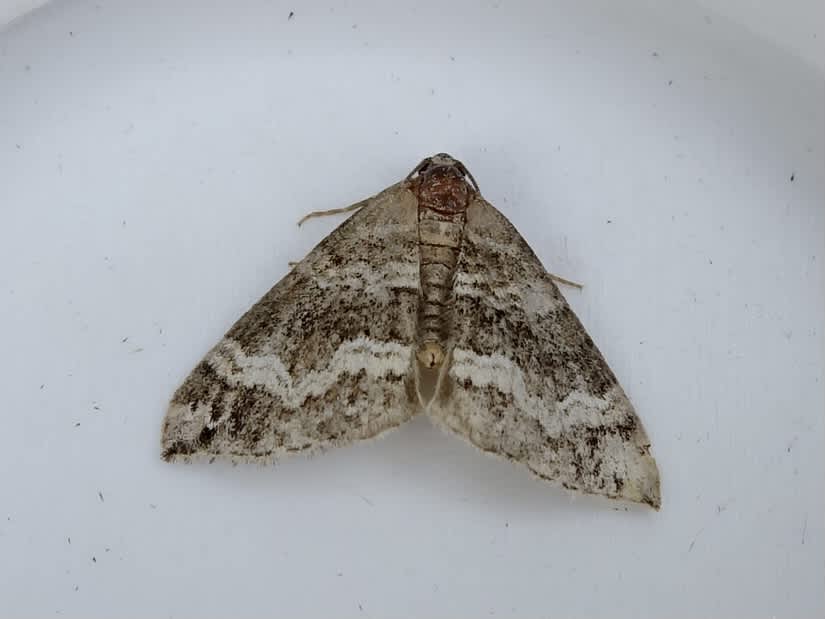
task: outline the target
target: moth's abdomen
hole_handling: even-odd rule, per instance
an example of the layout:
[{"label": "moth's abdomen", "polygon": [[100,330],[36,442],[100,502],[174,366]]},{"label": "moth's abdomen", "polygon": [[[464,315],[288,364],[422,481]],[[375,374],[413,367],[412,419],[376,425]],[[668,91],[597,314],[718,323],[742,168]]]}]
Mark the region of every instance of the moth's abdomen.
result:
[{"label": "moth's abdomen", "polygon": [[463,221],[440,221],[427,218],[433,213],[420,211],[419,231],[420,237],[419,254],[420,292],[418,323],[419,359],[426,367],[438,366],[444,358],[444,343],[447,339],[454,297],[453,292],[453,285],[463,225]]},{"label": "moth's abdomen", "polygon": [[418,199],[419,255],[420,293],[418,319],[418,343],[417,358],[423,366],[430,368],[438,367],[445,358],[454,301],[454,288],[455,273],[463,238],[467,207],[474,192],[464,179],[464,172],[448,164],[422,169],[412,188]]}]

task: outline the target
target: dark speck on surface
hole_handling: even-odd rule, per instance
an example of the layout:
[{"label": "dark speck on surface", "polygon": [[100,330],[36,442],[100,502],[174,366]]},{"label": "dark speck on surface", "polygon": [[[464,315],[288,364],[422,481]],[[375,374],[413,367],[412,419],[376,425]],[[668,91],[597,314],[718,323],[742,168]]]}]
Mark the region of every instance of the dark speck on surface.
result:
[{"label": "dark speck on surface", "polygon": [[790,182],[794,182],[795,178],[795,173],[792,173],[790,177]]},{"label": "dark speck on surface", "polygon": [[293,19],[294,15],[294,12],[292,11],[290,11],[288,15],[288,20],[289,20]]}]

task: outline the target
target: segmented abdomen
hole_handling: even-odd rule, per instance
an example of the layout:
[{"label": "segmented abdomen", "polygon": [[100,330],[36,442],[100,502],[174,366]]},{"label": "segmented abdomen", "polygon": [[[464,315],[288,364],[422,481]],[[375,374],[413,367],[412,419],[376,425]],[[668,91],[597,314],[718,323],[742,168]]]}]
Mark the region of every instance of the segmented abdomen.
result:
[{"label": "segmented abdomen", "polygon": [[444,215],[427,208],[419,208],[420,283],[421,295],[418,323],[419,344],[435,343],[443,346],[448,334],[453,302],[453,284],[464,225],[464,213]]}]

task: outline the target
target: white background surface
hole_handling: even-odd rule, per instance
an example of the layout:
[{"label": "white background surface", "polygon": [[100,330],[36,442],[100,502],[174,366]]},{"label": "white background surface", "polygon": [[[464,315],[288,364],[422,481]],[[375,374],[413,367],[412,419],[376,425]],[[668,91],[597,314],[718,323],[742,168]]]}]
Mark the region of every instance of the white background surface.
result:
[{"label": "white background surface", "polygon": [[[415,8],[392,10],[379,3],[210,3],[64,2],[32,13],[0,33],[0,337],[3,342],[0,477],[0,615],[11,617],[503,616],[508,617],[817,617],[825,613],[825,452],[823,367],[825,363],[825,85],[813,55],[785,46],[700,4],[579,2],[546,3],[415,3]],[[307,211],[347,205],[401,178],[424,156],[443,149],[465,161],[489,199],[512,219],[551,271],[587,284],[565,294],[615,370],[646,425],[663,477],[663,509],[657,513],[584,497],[573,498],[416,420],[381,441],[281,463],[276,468],[166,465],[159,460],[158,434],[166,402],[177,384],[231,323],[338,222],[318,219],[299,231],[293,223]]]}]

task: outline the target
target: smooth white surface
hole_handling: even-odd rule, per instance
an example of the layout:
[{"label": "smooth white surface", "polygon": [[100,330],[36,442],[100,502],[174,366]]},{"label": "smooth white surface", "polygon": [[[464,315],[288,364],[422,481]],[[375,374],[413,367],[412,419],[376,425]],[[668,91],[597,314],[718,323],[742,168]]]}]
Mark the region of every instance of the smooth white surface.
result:
[{"label": "smooth white surface", "polygon": [[[529,4],[423,3],[400,11],[376,4],[289,5],[270,2],[217,7],[200,3],[67,2],[47,7],[0,33],[0,296],[3,392],[0,461],[0,615],[12,617],[502,616],[639,617],[815,617],[825,613],[825,452],[823,367],[825,363],[825,86],[813,66],[724,19],[708,24],[693,6],[562,2]],[[383,440],[269,468],[164,464],[158,458],[158,435],[166,401],[185,374],[234,320],[338,222],[318,219],[299,230],[293,224],[306,211],[347,205],[401,178],[424,156],[442,149],[464,160],[488,198],[509,216],[551,270],[587,285],[566,294],[630,395],[647,427],[664,478],[661,513],[569,496],[416,420]]]},{"label": "smooth white surface", "polygon": [[[819,71],[825,73],[825,3],[821,0],[695,0],[708,9],[703,19],[709,26],[718,17],[740,24],[758,36],[764,37],[770,42],[818,68]],[[745,47],[741,52],[747,53],[749,48]]]},{"label": "smooth white surface", "polygon": [[[688,14],[692,18],[698,17],[701,11],[703,20],[709,25],[718,17],[745,27],[757,35],[810,63],[825,73],[825,37],[823,33],[825,25],[825,4],[820,0],[772,0],[756,2],[752,0],[681,0],[680,5],[698,5],[676,13]],[[49,2],[49,0],[0,0],[0,27]],[[631,8],[636,11],[645,9],[637,1]],[[646,0],[653,6],[661,5],[661,0]]]}]

